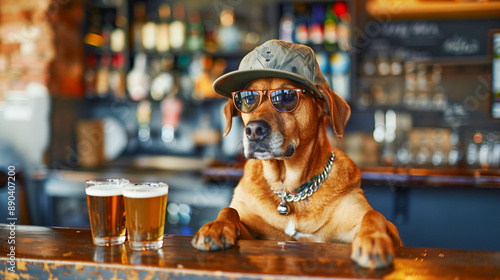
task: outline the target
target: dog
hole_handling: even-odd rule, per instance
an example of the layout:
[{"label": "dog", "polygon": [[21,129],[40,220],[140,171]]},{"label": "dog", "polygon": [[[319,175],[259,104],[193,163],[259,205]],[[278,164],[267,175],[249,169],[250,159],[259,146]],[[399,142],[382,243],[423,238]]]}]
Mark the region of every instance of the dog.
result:
[{"label": "dog", "polygon": [[291,241],[352,243],[351,259],[364,268],[380,268],[390,266],[394,258],[394,247],[402,245],[397,228],[369,205],[360,187],[361,173],[357,167],[341,150],[332,148],[328,140],[327,126],[331,124],[336,135],[342,139],[345,126],[350,116],[350,109],[347,103],[330,89],[318,66],[312,50],[307,46],[276,40],[271,40],[256,48],[243,59],[238,70],[227,74],[214,81],[214,91],[229,98],[224,108],[226,123],[225,136],[230,132],[233,117],[240,116],[244,124],[243,149],[246,159],[243,175],[236,188],[229,207],[222,209],[215,221],[205,224],[192,239],[192,245],[199,250],[207,251],[220,250],[234,246],[238,239],[261,239],[283,241]]}]

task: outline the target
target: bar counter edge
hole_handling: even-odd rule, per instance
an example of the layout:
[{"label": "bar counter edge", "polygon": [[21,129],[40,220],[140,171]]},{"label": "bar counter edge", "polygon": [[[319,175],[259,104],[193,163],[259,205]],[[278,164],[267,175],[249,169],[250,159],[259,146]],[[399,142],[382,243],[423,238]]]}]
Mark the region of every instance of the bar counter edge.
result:
[{"label": "bar counter edge", "polygon": [[370,270],[359,267],[350,260],[351,244],[333,244],[298,242],[286,242],[255,240],[240,240],[235,247],[223,251],[209,252],[196,251],[190,244],[191,236],[165,235],[163,248],[156,251],[135,252],[130,249],[127,243],[121,245],[108,247],[93,246],[90,229],[54,228],[10,224],[0,224],[0,278],[5,279],[305,279],[358,279],[362,278],[383,279],[500,279],[500,252],[415,248],[406,247],[396,248],[394,266],[385,269]]}]

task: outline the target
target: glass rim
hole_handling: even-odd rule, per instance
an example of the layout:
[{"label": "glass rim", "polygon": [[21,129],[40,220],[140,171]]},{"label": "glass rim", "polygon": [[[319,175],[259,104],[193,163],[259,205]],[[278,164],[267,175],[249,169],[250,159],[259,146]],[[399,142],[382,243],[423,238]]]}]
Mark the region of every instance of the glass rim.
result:
[{"label": "glass rim", "polygon": [[86,181],[85,182],[86,186],[93,185],[108,185],[119,186],[123,186],[131,182],[130,181],[130,180],[123,178],[94,178]]},{"label": "glass rim", "polygon": [[169,191],[169,185],[164,182],[141,182],[139,183],[129,183],[123,186],[123,196],[126,198],[135,198],[133,199],[142,198],[150,198],[168,195]]},{"label": "glass rim", "polygon": [[152,188],[169,187],[169,185],[167,183],[163,182],[128,182],[124,184],[124,188],[145,188],[149,187]]}]

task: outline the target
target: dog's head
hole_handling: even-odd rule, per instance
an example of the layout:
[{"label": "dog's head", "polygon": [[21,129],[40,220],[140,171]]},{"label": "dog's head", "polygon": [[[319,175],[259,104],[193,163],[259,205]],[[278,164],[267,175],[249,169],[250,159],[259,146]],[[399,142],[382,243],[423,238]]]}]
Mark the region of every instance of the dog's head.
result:
[{"label": "dog's head", "polygon": [[[344,134],[344,128],[350,116],[350,109],[347,103],[330,89],[320,85],[316,85],[317,89],[326,100],[307,94],[301,94],[297,109],[288,113],[279,112],[274,109],[268,99],[264,98],[260,106],[253,113],[240,113],[234,106],[232,99],[228,100],[224,108],[224,114],[226,121],[225,137],[231,129],[233,116],[241,116],[244,126],[243,145],[245,157],[267,160],[272,159],[286,159],[291,157],[302,143],[307,143],[314,140],[325,117],[330,117],[334,131],[340,139]],[[301,83],[284,78],[259,78],[248,83],[243,89],[260,90],[269,90],[281,88],[298,88],[307,89]]]}]

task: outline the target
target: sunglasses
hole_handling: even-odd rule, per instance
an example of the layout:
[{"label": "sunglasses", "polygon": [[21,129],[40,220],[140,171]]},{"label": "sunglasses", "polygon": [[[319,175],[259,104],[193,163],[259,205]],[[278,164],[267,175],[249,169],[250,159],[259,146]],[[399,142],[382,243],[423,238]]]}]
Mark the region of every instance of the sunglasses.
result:
[{"label": "sunglasses", "polygon": [[285,89],[265,90],[243,90],[232,92],[233,102],[238,111],[245,113],[252,113],[259,107],[262,102],[263,96],[267,94],[270,102],[275,109],[280,112],[293,112],[298,106],[300,95],[308,92],[302,89],[296,88],[283,88]]}]

